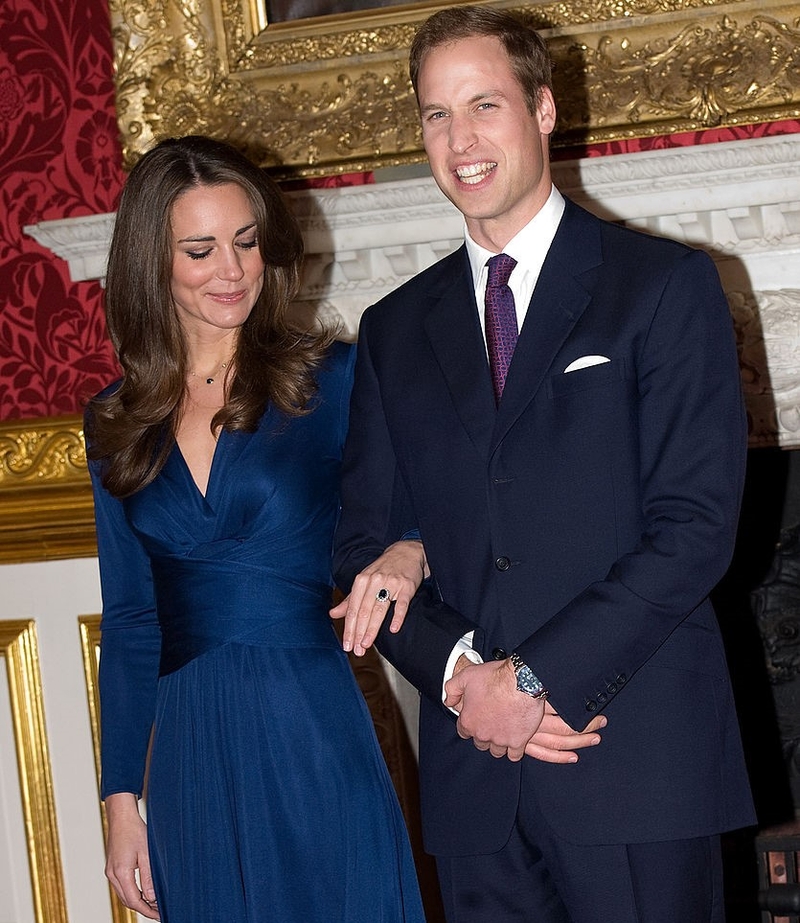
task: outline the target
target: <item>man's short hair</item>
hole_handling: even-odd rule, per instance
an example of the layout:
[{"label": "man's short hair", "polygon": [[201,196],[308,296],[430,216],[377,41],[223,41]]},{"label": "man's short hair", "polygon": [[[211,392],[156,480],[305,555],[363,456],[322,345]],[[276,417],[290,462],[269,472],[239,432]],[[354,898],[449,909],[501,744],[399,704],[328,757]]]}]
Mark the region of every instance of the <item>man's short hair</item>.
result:
[{"label": "man's short hair", "polygon": [[547,87],[552,93],[552,61],[546,44],[529,20],[521,14],[484,6],[458,6],[436,12],[421,25],[411,44],[409,66],[413,89],[418,99],[418,81],[421,66],[427,54],[435,48],[469,38],[480,36],[496,37],[501,43],[509,58],[512,69],[526,97],[529,111],[534,114],[540,102],[542,90]]}]

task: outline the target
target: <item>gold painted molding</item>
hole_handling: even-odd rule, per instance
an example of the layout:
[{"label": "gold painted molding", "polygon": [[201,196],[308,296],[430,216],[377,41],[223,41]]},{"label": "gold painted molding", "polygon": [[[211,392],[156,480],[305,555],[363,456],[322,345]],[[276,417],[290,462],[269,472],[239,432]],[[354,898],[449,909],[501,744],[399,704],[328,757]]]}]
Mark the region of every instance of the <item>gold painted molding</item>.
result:
[{"label": "gold painted molding", "polygon": [[96,552],[93,502],[86,462],[81,417],[66,416],[0,424],[0,564],[94,556]]},{"label": "gold painted molding", "polygon": [[[195,132],[228,138],[279,177],[336,174],[424,160],[406,63],[407,51],[415,29],[431,12],[453,3],[424,2],[374,9],[366,13],[329,15],[269,25],[264,0],[110,0],[116,72],[117,114],[123,141],[125,163],[129,168],[156,139]],[[549,39],[556,64],[556,87],[560,116],[554,147],[800,118],[800,79],[796,50],[800,42],[800,18],[795,0],[558,0],[524,4],[499,0],[493,5],[529,11]]]},{"label": "gold painted molding", "polygon": [[[98,679],[100,644],[100,614],[79,616],[79,624],[85,680],[90,719],[97,783],[99,792],[101,767],[100,758],[100,708]],[[109,883],[109,890],[113,923],[137,923],[138,914],[123,905]],[[99,800],[99,806],[105,842],[107,838],[107,820],[104,803]]]},{"label": "gold painted molding", "polygon": [[39,659],[35,622],[27,620],[0,621],[0,651],[5,656],[23,807],[36,923],[67,923],[64,883],[56,819],[49,753],[44,719]]},{"label": "gold painted molding", "polygon": [[[80,616],[78,620],[81,642],[85,681],[93,745],[93,750],[98,788],[99,793],[100,781],[100,718],[99,681],[100,626],[101,616],[97,614]],[[103,826],[105,832],[106,826],[106,818],[103,812]]]}]

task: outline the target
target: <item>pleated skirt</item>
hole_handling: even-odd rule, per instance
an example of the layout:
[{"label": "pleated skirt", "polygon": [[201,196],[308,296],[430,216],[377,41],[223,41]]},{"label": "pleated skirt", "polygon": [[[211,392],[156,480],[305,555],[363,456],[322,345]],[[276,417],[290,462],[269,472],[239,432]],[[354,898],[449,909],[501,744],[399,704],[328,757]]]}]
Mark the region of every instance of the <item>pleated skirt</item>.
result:
[{"label": "pleated skirt", "polygon": [[335,647],[271,647],[234,642],[215,647],[160,680],[147,794],[148,835],[152,866],[162,923],[420,923],[425,923],[412,856],[402,815],[365,703],[343,652]]}]

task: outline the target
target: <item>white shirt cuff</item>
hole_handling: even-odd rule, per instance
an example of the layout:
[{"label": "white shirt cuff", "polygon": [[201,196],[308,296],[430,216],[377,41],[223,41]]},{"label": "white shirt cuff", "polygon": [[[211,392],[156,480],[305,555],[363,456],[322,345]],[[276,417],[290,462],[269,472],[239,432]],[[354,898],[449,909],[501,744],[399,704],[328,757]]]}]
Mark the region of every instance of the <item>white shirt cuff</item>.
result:
[{"label": "white shirt cuff", "polygon": [[[479,664],[484,662],[480,654],[472,648],[473,633],[475,632],[471,631],[461,637],[454,647],[450,655],[446,664],[442,685],[442,703],[446,697],[445,683],[453,676],[456,664],[459,658],[464,654],[472,663]],[[459,714],[455,709],[449,708],[455,714]]]}]

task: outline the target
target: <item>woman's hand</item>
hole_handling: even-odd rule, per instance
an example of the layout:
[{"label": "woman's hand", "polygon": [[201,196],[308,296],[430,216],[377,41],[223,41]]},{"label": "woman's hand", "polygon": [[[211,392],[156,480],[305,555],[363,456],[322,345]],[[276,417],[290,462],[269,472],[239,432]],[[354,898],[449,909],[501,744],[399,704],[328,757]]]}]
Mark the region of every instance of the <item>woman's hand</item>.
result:
[{"label": "woman's hand", "polygon": [[107,855],[105,873],[116,893],[124,905],[149,919],[160,920],[150,867],[146,826],[139,813],[136,795],[132,793],[115,793],[105,799],[106,813],[108,822]]},{"label": "woman's hand", "polygon": [[344,618],[343,649],[361,657],[373,643],[386,616],[390,603],[394,601],[394,609],[389,630],[396,633],[403,624],[410,601],[424,579],[430,575],[422,542],[418,540],[403,540],[390,545],[381,556],[358,575],[348,596],[329,612],[332,618]]}]

